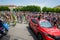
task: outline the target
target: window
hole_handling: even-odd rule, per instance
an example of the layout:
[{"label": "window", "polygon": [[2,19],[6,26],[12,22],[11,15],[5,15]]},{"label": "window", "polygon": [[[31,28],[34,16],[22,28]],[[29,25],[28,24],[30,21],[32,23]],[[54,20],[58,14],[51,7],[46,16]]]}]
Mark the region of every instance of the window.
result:
[{"label": "window", "polygon": [[37,20],[33,19],[31,19],[33,23],[38,24]]},{"label": "window", "polygon": [[41,27],[45,27],[48,28],[53,27],[50,22],[46,21],[43,21],[39,23]]}]

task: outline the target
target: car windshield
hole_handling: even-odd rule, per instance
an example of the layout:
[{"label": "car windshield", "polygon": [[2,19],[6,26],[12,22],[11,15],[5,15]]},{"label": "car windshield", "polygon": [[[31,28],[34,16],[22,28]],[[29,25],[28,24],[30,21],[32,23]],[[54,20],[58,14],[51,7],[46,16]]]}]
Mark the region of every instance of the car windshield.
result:
[{"label": "car windshield", "polygon": [[43,21],[39,23],[41,27],[49,28],[53,27],[50,22],[46,21]]}]

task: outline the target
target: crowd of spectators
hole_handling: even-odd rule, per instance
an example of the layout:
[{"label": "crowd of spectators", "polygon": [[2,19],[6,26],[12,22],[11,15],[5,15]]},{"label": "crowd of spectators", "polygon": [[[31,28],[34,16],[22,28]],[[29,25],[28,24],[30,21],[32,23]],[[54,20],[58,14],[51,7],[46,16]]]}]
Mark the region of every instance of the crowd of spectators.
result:
[{"label": "crowd of spectators", "polygon": [[46,13],[34,12],[10,12],[4,11],[6,12],[0,12],[0,18],[3,17],[3,20],[8,23],[12,22],[16,25],[17,22],[24,23],[22,22],[28,23],[28,22],[31,17],[41,19],[39,18],[44,18],[52,23],[52,24],[57,26],[60,25],[60,13]]}]

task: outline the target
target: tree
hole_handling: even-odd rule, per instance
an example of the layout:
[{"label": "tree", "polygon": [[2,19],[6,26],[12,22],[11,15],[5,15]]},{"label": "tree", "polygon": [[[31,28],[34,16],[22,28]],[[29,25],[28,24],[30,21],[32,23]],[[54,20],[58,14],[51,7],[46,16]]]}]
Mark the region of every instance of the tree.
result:
[{"label": "tree", "polygon": [[54,12],[54,9],[52,8],[47,8],[47,12]]},{"label": "tree", "polygon": [[55,9],[57,13],[60,13],[60,9],[58,8]]},{"label": "tree", "polygon": [[20,8],[19,9],[18,7],[12,10],[16,11],[25,11],[36,12],[41,12],[41,8],[38,6],[33,6],[29,5],[31,6],[24,6]]},{"label": "tree", "polygon": [[60,13],[60,9],[58,8],[51,8],[43,7],[42,10],[44,12],[53,12]]},{"label": "tree", "polygon": [[42,10],[42,12],[47,12],[47,7],[43,7]]},{"label": "tree", "polygon": [[10,11],[10,9],[6,6],[0,6],[0,11]]}]

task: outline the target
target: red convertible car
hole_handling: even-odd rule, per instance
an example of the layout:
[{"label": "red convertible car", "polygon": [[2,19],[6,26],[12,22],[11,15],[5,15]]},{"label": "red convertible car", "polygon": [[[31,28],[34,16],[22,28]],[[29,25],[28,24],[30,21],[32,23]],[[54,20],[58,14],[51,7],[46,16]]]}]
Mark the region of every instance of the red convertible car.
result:
[{"label": "red convertible car", "polygon": [[34,18],[33,18],[31,19],[30,19],[29,23],[29,27],[32,29],[39,39],[40,40],[60,40],[60,29],[59,29],[55,26],[52,25],[49,21],[45,20],[40,20],[40,21]]}]

